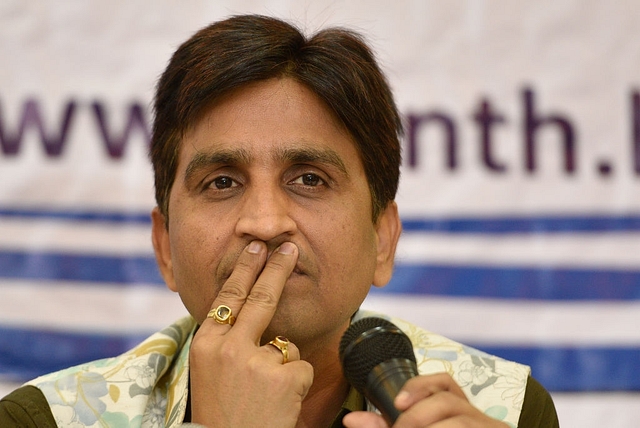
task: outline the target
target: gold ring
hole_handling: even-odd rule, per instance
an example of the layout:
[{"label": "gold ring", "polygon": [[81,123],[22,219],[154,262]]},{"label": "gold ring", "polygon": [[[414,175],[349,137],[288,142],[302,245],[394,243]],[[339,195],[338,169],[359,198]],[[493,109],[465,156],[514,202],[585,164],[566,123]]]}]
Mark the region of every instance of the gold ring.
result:
[{"label": "gold ring", "polygon": [[236,317],[232,315],[232,311],[228,306],[224,305],[219,305],[217,308],[213,309],[207,314],[207,318],[213,318],[217,323],[222,324],[227,324],[232,325],[236,322]]},{"label": "gold ring", "polygon": [[289,358],[288,347],[289,343],[288,339],[282,336],[276,336],[273,340],[268,343],[268,344],[273,346],[280,350],[283,356],[283,364],[287,363]]}]

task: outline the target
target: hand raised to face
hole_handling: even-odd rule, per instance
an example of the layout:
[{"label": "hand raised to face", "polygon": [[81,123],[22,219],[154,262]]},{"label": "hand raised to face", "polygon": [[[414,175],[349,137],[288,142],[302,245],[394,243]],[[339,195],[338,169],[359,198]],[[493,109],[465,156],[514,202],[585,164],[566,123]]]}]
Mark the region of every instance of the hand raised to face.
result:
[{"label": "hand raised to face", "polygon": [[300,360],[299,350],[293,342],[287,345],[288,361],[283,364],[284,354],[277,347],[269,344],[261,346],[260,341],[275,312],[283,287],[296,264],[298,252],[297,247],[289,242],[284,242],[267,258],[266,244],[260,241],[252,241],[244,250],[238,259],[235,269],[218,294],[211,307],[213,314],[221,304],[231,309],[231,314],[222,314],[236,317],[234,324],[210,316],[205,319],[193,340],[190,356],[192,422],[210,426],[231,426],[292,427],[296,424],[303,400],[313,381],[313,368],[309,363]]}]

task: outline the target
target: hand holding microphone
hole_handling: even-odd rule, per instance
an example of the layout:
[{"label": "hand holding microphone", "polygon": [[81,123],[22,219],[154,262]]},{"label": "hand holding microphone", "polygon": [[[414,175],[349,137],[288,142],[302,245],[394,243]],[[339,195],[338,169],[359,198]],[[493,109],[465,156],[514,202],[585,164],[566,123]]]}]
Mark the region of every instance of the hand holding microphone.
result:
[{"label": "hand holding microphone", "polygon": [[[344,425],[349,428],[362,427],[366,428],[393,426],[398,428],[427,426],[439,422],[446,422],[441,426],[472,427],[507,427],[505,424],[484,414],[470,403],[462,390],[448,373],[442,373],[427,375],[419,375],[411,341],[399,328],[389,321],[379,318],[363,318],[350,326],[342,337],[339,349],[339,354],[347,381],[362,394],[381,412],[382,416],[369,412],[353,412],[345,416],[343,420]],[[403,397],[395,399],[402,389]]]}]

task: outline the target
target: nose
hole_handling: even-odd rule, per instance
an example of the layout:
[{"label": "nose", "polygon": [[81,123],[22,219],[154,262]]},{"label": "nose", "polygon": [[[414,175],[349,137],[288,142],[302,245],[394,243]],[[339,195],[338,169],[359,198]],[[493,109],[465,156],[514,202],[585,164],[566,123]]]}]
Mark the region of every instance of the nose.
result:
[{"label": "nose", "polygon": [[236,225],[236,232],[239,236],[250,240],[256,239],[268,242],[282,236],[289,236],[295,233],[298,226],[290,214],[290,201],[285,192],[276,184],[272,185],[255,186],[245,191],[239,219]]}]

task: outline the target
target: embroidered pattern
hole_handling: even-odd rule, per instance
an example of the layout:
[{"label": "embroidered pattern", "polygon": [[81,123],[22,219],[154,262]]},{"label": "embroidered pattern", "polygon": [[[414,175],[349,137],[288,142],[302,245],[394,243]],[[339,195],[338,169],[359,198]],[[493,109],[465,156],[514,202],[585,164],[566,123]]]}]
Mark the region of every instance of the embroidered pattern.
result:
[{"label": "embroidered pattern", "polygon": [[[188,354],[196,323],[191,317],[186,317],[153,335],[133,349],[117,357],[100,360],[46,375],[28,383],[42,389],[59,427],[179,427],[184,419],[188,398]],[[369,316],[376,316],[388,319],[404,331],[412,340],[420,374],[449,373],[461,387],[471,402],[488,415],[516,427],[523,402],[527,379],[530,371],[528,367],[492,356],[427,331],[399,319],[365,311],[359,311],[355,320]]]}]

